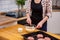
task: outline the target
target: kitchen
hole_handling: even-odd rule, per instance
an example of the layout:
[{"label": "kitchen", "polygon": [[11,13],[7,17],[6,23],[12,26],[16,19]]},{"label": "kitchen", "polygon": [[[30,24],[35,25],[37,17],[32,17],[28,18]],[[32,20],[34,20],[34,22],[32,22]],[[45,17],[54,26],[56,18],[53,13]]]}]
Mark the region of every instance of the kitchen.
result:
[{"label": "kitchen", "polygon": [[[2,31],[2,28],[5,28],[5,27],[10,27],[11,25],[16,25],[18,20],[23,20],[23,19],[26,19],[26,17],[19,18],[18,19],[13,17],[11,18],[11,17],[7,17],[5,16],[6,15],[6,13],[8,14],[10,12],[14,13],[15,12],[16,15],[17,15],[16,12],[18,8],[17,7],[16,3],[15,3],[15,0],[2,0],[0,1],[0,15],[2,16],[0,18],[1,18],[0,20],[2,19],[2,22],[0,21],[1,23],[0,23],[1,24],[0,27]],[[48,32],[54,33],[54,34],[60,34],[60,31],[59,31],[60,29],[59,29],[60,28],[59,26],[60,26],[60,19],[58,17],[60,17],[59,13],[60,14],[60,9],[59,8],[56,8],[56,9],[53,8],[53,14],[52,14],[52,18],[49,19],[48,21],[48,25],[47,26],[48,26],[48,29],[47,28]],[[55,8],[55,3],[56,3],[56,0],[53,0],[53,4]],[[60,6],[59,4],[60,0],[57,2],[58,7]],[[25,16],[25,13],[23,13],[23,16]],[[19,40],[19,36],[17,36]],[[25,9],[26,5],[24,6]],[[3,29],[3,30],[6,30],[6,29]],[[7,18],[7,19],[4,19]],[[10,35],[9,38],[10,38]],[[5,37],[8,38],[8,37]],[[7,22],[7,21],[9,21]],[[52,28],[52,27],[54,27]],[[18,33],[17,34],[18,35]],[[15,37],[17,39],[16,37]],[[25,12],[25,11],[24,11]],[[4,18],[3,18],[4,17]],[[8,20],[7,19],[8,19]],[[4,20],[5,20],[5,21]],[[6,20],[7,20],[7,21]],[[9,29],[9,28],[8,28]],[[54,29],[53,29],[54,28]],[[8,31],[8,30],[7,30]],[[10,31],[11,32],[11,31]],[[9,33],[9,32],[8,32]],[[4,33],[3,33],[4,34]],[[11,34],[12,35],[12,34]],[[12,40],[13,40],[13,39]]]}]

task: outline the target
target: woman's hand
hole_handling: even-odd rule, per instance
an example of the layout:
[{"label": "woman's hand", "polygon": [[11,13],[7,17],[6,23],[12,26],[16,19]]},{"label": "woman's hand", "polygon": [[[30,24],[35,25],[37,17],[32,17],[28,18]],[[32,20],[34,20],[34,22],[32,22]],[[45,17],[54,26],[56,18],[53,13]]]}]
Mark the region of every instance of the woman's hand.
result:
[{"label": "woman's hand", "polygon": [[48,19],[47,15],[46,17],[39,22],[36,27],[37,28],[42,28],[42,26]]},{"label": "woman's hand", "polygon": [[39,22],[36,27],[37,28],[42,28],[43,23],[41,22]]},{"label": "woman's hand", "polygon": [[31,18],[29,16],[26,21],[27,23],[31,25]]}]

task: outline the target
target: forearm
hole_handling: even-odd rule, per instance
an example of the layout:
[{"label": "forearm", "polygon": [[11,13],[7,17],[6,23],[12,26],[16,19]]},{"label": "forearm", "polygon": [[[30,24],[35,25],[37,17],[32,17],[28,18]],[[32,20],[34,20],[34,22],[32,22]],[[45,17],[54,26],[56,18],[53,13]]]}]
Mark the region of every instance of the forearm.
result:
[{"label": "forearm", "polygon": [[43,25],[48,19],[48,16],[44,16],[46,17],[44,18],[40,21]]},{"label": "forearm", "polygon": [[26,15],[28,19],[30,16],[30,14],[28,13]]}]

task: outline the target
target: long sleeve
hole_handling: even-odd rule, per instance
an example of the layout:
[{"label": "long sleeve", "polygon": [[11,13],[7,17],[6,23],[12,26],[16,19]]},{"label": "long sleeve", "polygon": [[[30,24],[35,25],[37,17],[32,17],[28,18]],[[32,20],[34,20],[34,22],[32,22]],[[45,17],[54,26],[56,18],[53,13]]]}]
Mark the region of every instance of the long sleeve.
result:
[{"label": "long sleeve", "polygon": [[51,17],[52,15],[52,0],[47,0],[46,4],[47,12],[47,16]]},{"label": "long sleeve", "polygon": [[26,13],[32,14],[31,13],[31,7],[30,9],[31,5],[31,0],[27,0],[25,6],[26,4]]}]

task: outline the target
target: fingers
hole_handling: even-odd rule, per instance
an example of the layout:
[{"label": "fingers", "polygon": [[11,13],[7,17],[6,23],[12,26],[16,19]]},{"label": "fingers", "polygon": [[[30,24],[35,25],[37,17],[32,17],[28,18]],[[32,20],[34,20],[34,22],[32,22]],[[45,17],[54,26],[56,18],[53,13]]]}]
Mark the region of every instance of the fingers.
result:
[{"label": "fingers", "polygon": [[42,28],[42,26],[43,25],[39,24],[35,27],[38,28]]},{"label": "fingers", "polygon": [[39,24],[38,26],[37,24],[36,28],[40,28]]},{"label": "fingers", "polygon": [[29,20],[25,21],[29,24]]},{"label": "fingers", "polygon": [[31,20],[29,19],[27,19],[27,22],[30,26],[31,24]]},{"label": "fingers", "polygon": [[31,25],[31,20],[29,24]]}]

